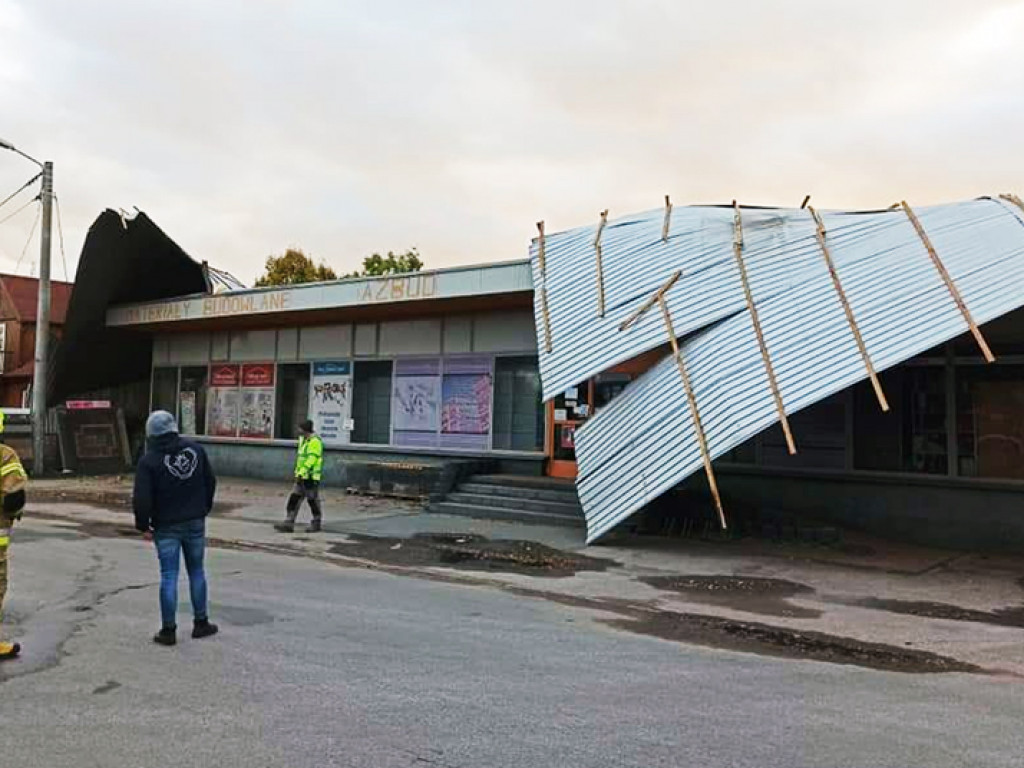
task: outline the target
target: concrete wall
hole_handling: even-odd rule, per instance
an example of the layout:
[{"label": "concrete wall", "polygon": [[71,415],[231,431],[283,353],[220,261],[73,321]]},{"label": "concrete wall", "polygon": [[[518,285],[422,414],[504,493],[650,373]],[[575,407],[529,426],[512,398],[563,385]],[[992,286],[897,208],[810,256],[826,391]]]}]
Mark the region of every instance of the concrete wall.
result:
[{"label": "concrete wall", "polygon": [[[445,456],[413,454],[395,450],[368,451],[327,449],[324,458],[324,486],[343,489],[350,486],[378,493],[380,488],[373,487],[375,483],[386,482],[414,485],[425,472],[431,484],[438,482],[439,473],[452,464],[480,464],[480,471],[541,475],[543,470],[543,458],[497,457],[491,455],[475,457],[460,455]],[[216,473],[223,476],[248,477],[267,480],[279,480],[286,488],[293,478],[296,446],[287,444],[250,444],[201,440],[206,450]],[[382,476],[379,469],[386,469],[387,473]]]},{"label": "concrete wall", "polygon": [[[874,473],[787,472],[754,468],[719,466],[716,471],[728,514],[728,501],[806,514],[822,521],[909,543],[953,549],[1020,553],[1024,549],[1024,486],[1019,484],[950,478]],[[687,487],[697,488],[707,484],[702,475],[687,482]]]},{"label": "concrete wall", "polygon": [[204,364],[210,362],[291,362],[349,358],[353,356],[365,358],[470,353],[529,354],[537,352],[533,315],[527,310],[521,310],[404,321],[242,331],[159,335],[154,338],[154,366]]}]

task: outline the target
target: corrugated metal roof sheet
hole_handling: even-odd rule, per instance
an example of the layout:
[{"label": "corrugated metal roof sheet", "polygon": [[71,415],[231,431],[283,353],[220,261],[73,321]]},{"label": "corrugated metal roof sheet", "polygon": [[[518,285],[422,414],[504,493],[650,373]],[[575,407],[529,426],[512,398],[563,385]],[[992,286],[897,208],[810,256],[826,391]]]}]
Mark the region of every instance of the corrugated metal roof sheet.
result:
[{"label": "corrugated metal roof sheet", "polygon": [[[543,351],[542,285],[547,289],[554,349],[542,355],[541,374],[548,397],[607,367],[664,343],[668,336],[658,307],[653,307],[636,326],[621,332],[618,325],[677,269],[684,274],[665,296],[678,337],[693,333],[681,346],[711,456],[716,458],[779,420],[732,250],[732,210],[724,208],[675,209],[670,242],[661,244],[662,211],[627,219],[630,238],[603,241],[607,317],[597,317],[595,294],[584,289],[587,274],[595,278],[592,227],[546,238],[546,275],[542,278],[536,261],[538,332]],[[809,210],[742,210],[744,256],[755,302],[786,412],[792,414],[867,377],[867,372],[815,236],[815,223]],[[879,372],[967,331],[967,325],[905,211],[822,214],[831,255],[872,362]],[[669,356],[577,431],[578,488],[588,523],[588,540],[593,540],[701,467],[702,458],[688,400],[674,359]],[[1024,304],[1024,211],[1008,201],[985,199],[915,211],[977,324],[987,322]]]}]

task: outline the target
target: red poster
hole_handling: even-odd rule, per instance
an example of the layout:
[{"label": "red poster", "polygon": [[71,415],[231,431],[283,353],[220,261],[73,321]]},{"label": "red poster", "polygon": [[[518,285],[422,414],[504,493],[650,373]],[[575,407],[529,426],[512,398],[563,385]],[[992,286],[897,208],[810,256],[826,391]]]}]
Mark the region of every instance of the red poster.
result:
[{"label": "red poster", "polygon": [[238,387],[240,382],[240,370],[238,365],[215,365],[211,367],[210,386],[216,388],[227,388]]},{"label": "red poster", "polygon": [[275,378],[275,366],[272,362],[263,364],[247,364],[242,366],[242,386],[248,388],[269,388],[274,386]]}]

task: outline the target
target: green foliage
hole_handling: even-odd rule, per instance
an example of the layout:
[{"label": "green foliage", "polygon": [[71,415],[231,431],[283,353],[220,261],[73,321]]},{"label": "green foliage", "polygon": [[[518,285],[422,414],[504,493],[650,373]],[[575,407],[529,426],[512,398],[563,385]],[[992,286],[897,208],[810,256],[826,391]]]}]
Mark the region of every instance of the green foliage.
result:
[{"label": "green foliage", "polygon": [[346,277],[360,277],[389,275],[421,271],[424,265],[416,249],[412,248],[405,253],[399,254],[389,251],[385,257],[375,253],[365,258],[363,262],[363,270],[346,275]]},{"label": "green foliage", "polygon": [[256,280],[256,287],[290,285],[337,280],[337,275],[333,269],[322,262],[317,264],[300,249],[288,248],[281,256],[269,256],[266,261],[264,275]]}]

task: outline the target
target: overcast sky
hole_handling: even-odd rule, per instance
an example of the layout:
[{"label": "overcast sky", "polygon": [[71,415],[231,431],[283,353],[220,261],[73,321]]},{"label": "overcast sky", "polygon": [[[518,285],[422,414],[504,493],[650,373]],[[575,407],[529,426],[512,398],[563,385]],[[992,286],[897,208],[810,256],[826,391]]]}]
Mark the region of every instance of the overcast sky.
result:
[{"label": "overcast sky", "polygon": [[[90,224],[104,208],[141,208],[189,253],[252,283],[266,256],[296,245],[340,270],[353,270],[368,253],[417,247],[429,267],[523,258],[539,218],[555,231],[594,221],[604,207],[618,214],[660,207],[665,193],[677,204],[708,202],[796,205],[810,192],[819,207],[884,207],[901,198],[921,204],[1024,189],[1024,0],[816,0],[521,0],[517,2],[206,0],[200,2],[0,0],[0,136],[54,166],[71,272]],[[30,234],[34,212],[31,207],[0,227],[0,270],[13,270]],[[0,151],[0,200],[33,174],[29,162]],[[38,257],[37,233],[19,269],[26,274]],[[18,201],[0,209],[0,221],[17,209]],[[55,276],[64,276],[55,240]]]}]

